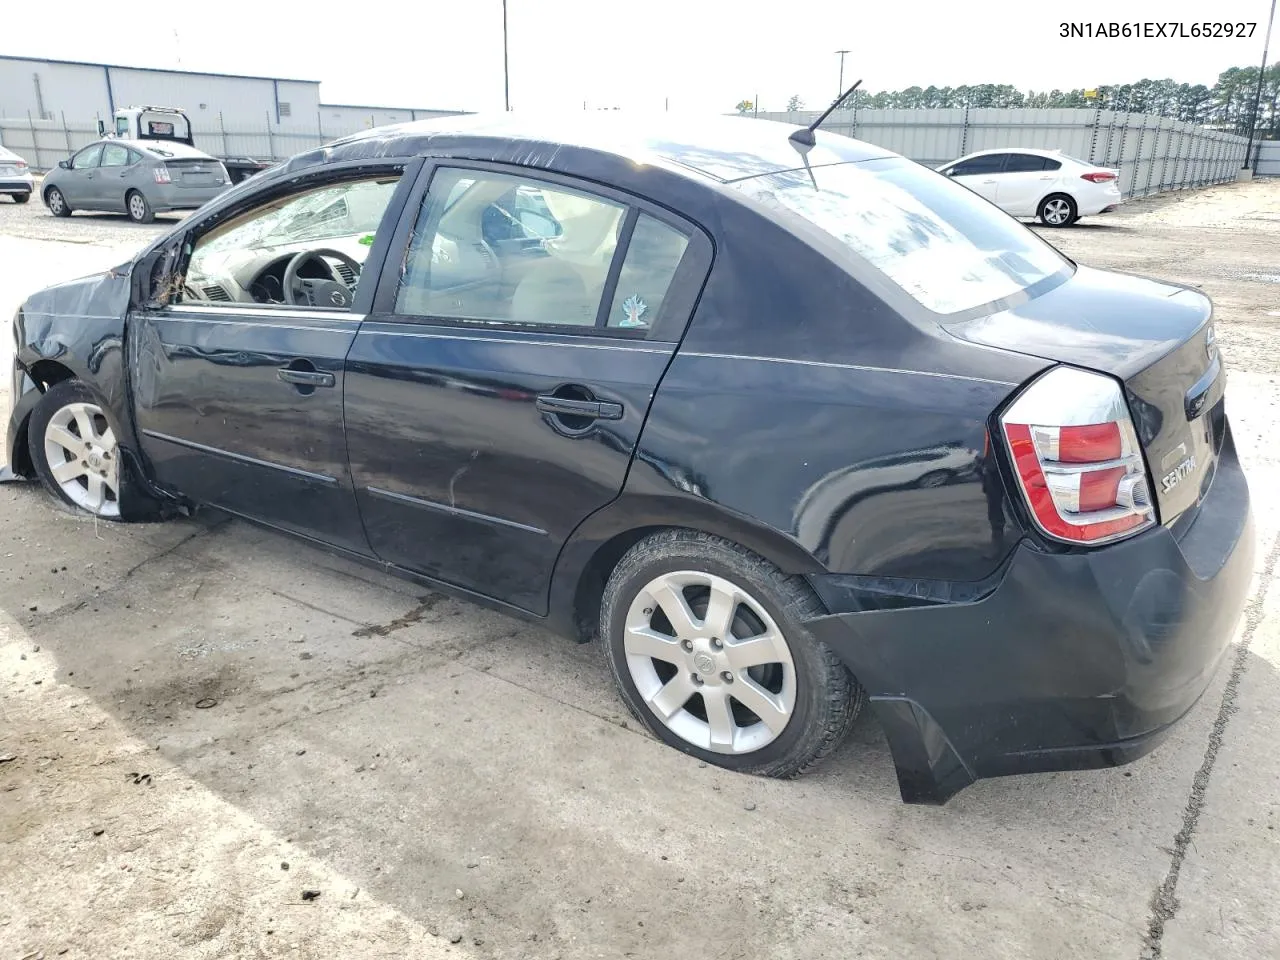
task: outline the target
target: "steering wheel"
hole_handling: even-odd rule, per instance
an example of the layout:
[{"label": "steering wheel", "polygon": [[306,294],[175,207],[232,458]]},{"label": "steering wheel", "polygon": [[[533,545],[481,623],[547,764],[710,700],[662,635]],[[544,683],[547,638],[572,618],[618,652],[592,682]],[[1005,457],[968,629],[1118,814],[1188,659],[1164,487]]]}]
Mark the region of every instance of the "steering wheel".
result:
[{"label": "steering wheel", "polygon": [[[324,258],[329,257],[341,262],[351,270],[358,281],[361,271],[361,264],[345,253],[329,248],[301,251],[292,258],[286,268],[283,279],[283,294],[287,304],[332,309],[344,309],[350,306],[353,300],[353,291],[346,283],[339,272]],[[299,271],[303,265],[313,260],[321,264],[331,279],[318,279],[299,277]]]}]

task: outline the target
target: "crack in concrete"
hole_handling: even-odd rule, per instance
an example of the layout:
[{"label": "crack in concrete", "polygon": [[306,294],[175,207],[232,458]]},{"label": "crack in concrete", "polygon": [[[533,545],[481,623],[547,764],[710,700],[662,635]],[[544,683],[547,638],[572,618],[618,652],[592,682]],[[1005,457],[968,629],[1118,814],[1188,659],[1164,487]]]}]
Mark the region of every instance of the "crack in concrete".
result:
[{"label": "crack in concrete", "polygon": [[1227,724],[1236,711],[1236,697],[1246,666],[1249,649],[1255,632],[1263,617],[1263,607],[1280,559],[1280,537],[1267,556],[1257,592],[1244,611],[1246,626],[1233,659],[1231,670],[1217,715],[1213,724],[1201,766],[1195,775],[1184,813],[1181,827],[1175,837],[1170,866],[1163,881],[1153,894],[1147,930],[1139,960],[1159,960],[1163,956],[1162,942],[1167,922],[1175,916],[1180,905],[1175,894],[1181,869],[1189,847],[1194,847],[1193,835],[1202,812],[1213,769],[1220,749]]}]

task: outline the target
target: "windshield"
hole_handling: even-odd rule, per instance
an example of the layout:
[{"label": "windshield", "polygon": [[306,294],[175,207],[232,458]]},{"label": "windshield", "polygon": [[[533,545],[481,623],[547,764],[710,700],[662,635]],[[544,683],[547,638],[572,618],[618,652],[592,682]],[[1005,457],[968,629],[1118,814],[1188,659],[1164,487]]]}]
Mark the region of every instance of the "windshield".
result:
[{"label": "windshield", "polygon": [[1034,233],[964,187],[912,161],[897,158],[786,171],[741,181],[739,187],[770,208],[798,215],[859,255],[929,311],[947,316],[1013,296],[1055,275],[1067,276],[1072,265]]},{"label": "windshield", "polygon": [[306,241],[374,233],[378,227],[397,184],[395,179],[337,184],[293,197],[275,209],[261,214],[207,241],[202,248],[207,253],[236,248],[260,249]]}]

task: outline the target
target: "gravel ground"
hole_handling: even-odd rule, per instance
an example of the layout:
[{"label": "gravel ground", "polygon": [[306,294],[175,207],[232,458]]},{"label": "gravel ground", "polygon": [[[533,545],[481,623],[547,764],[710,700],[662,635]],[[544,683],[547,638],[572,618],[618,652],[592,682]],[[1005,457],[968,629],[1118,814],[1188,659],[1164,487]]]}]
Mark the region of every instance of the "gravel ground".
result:
[{"label": "gravel ground", "polygon": [[[1272,587],[1280,512],[1261,492],[1280,488],[1277,328],[1280,317],[1280,182],[1257,182],[1129,205],[1122,213],[1045,235],[1081,262],[1200,283],[1217,301],[1220,340],[1231,368],[1228,404],[1253,487],[1260,543],[1254,588],[1232,658],[1192,713],[1157,752],[1124,769],[983,781],[939,809],[901,806],[886,746],[870,716],[819,772],[786,784],[729,774],[665,749],[627,722],[596,652],[216,515],[163,525],[109,526],[69,515],[29,485],[0,489],[0,958],[398,957],[553,958],[638,957],[757,958],[1180,958],[1280,956],[1280,750],[1280,600]],[[40,206],[0,204],[0,310],[7,312],[32,288],[112,263],[155,231],[103,216],[54,220]]]}]

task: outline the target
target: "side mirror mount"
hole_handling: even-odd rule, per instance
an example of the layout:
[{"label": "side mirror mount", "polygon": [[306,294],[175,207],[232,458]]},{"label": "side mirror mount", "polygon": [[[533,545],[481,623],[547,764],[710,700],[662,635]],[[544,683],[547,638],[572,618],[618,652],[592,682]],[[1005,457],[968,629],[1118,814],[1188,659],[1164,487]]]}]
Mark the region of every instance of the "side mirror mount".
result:
[{"label": "side mirror mount", "polygon": [[62,169],[71,169],[71,163],[70,159],[63,159],[58,162],[58,167]]}]

